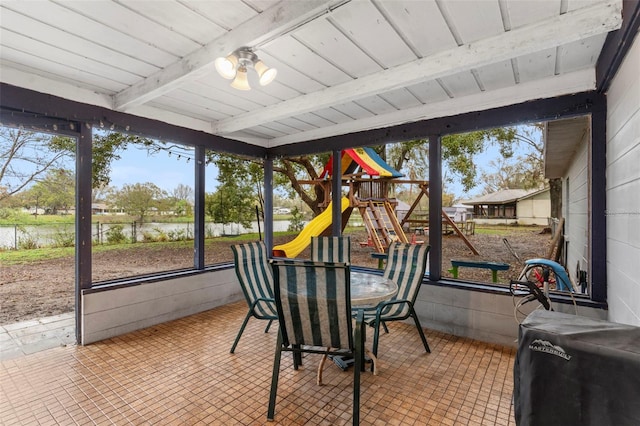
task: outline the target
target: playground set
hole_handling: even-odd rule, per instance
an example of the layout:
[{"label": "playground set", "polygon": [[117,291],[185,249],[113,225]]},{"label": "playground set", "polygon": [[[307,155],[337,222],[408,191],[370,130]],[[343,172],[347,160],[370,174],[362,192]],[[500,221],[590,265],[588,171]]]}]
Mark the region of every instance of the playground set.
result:
[{"label": "playground set", "polygon": [[[421,229],[428,230],[428,220],[411,218],[423,195],[428,197],[428,181],[400,179],[405,176],[391,167],[370,147],[343,150],[341,156],[342,186],[348,188],[348,195],[341,199],[342,229],[344,229],[354,208],[359,211],[368,234],[368,240],[360,244],[372,247],[376,253],[384,254],[391,243],[395,241],[406,243],[419,243],[414,236],[410,240],[404,230],[420,225]],[[309,245],[313,236],[331,235],[332,214],[331,191],[331,174],[334,158],[330,158],[318,179],[303,182],[304,184],[321,185],[324,190],[324,198],[319,205],[323,212],[309,222],[294,240],[274,247],[273,252],[276,257],[295,257]],[[419,195],[401,220],[397,216],[397,199],[390,197],[392,186],[397,184],[416,184],[420,190]],[[475,255],[479,253],[452,219],[442,210],[443,222],[461,238]]]}]

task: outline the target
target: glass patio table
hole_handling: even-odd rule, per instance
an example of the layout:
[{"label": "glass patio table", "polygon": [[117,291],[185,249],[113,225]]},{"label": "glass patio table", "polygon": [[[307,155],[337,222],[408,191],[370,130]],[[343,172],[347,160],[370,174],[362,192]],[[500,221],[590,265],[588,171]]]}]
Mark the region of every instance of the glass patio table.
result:
[{"label": "glass patio table", "polygon": [[[352,310],[356,311],[368,309],[373,309],[381,302],[391,299],[398,292],[398,287],[395,282],[380,275],[371,273],[356,271],[350,271],[350,286]],[[351,356],[333,356],[333,360],[336,365],[344,371],[355,362]],[[362,369],[364,372],[365,358],[365,354],[363,353]],[[368,351],[366,351],[369,358],[374,356]],[[363,329],[362,339],[365,339],[366,334]],[[375,365],[375,358],[374,361],[374,374],[376,374]],[[364,349],[364,340],[362,346]]]},{"label": "glass patio table", "polygon": [[357,271],[351,271],[350,276],[351,286],[350,284],[351,300],[352,309],[358,309],[375,308],[379,303],[390,299],[398,292],[398,285],[393,281],[385,278],[380,275]]}]

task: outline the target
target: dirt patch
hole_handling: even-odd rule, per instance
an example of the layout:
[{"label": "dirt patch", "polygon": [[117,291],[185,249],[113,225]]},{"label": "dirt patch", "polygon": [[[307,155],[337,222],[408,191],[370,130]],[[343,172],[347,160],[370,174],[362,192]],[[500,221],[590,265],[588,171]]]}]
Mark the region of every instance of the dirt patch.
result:
[{"label": "dirt patch", "polygon": [[[73,257],[69,257],[20,265],[0,265],[0,324],[6,324],[73,311],[75,302],[74,289],[75,266]],[[550,234],[541,234],[541,228],[506,228],[498,234],[478,234],[468,237],[481,255],[475,257],[461,239],[451,235],[443,237],[443,275],[449,277],[450,259],[464,259],[487,260],[510,263],[510,271],[499,272],[499,282],[508,283],[510,278],[515,278],[522,267],[503,242],[504,237],[522,260],[544,256],[550,243]],[[188,268],[193,264],[193,249],[189,247],[176,248],[137,244],[133,249],[95,253],[92,260],[93,281],[103,281],[119,277],[142,275],[155,272]],[[352,233],[352,264],[357,265],[377,267],[377,260],[371,258],[372,247],[360,247],[359,241],[366,241],[366,232]],[[231,256],[228,242],[208,241],[205,252],[206,264],[213,264],[229,260]],[[461,267],[459,275],[460,279],[481,282],[491,282],[491,271]],[[287,242],[292,237],[279,237],[274,240],[275,245]],[[299,256],[309,258],[309,248]],[[416,236],[418,240],[428,237]]]}]

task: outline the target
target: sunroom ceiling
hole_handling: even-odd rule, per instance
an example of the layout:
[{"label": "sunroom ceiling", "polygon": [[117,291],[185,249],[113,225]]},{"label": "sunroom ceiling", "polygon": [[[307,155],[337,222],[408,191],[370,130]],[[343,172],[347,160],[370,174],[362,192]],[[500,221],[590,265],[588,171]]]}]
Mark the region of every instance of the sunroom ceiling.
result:
[{"label": "sunroom ceiling", "polygon": [[[419,120],[476,111],[515,103],[595,89],[595,65],[608,32],[620,28],[622,1],[580,0],[404,0],[313,0],[299,1],[241,0],[208,1],[196,0],[171,0],[19,1],[3,0],[0,4],[0,80],[5,83],[267,147],[271,147]],[[275,82],[261,87],[249,72],[252,91],[237,91],[215,71],[212,61],[242,46],[250,46],[266,64],[279,70]]]}]

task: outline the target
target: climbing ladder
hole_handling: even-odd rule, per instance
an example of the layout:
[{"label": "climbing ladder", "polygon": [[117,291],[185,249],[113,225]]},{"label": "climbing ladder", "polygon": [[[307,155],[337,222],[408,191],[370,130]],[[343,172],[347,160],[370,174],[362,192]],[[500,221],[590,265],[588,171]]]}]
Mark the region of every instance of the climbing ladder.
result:
[{"label": "climbing ladder", "polygon": [[372,242],[377,252],[384,253],[386,248],[394,241],[408,243],[408,240],[396,216],[392,205],[387,201],[368,200],[360,202],[358,207]]}]

